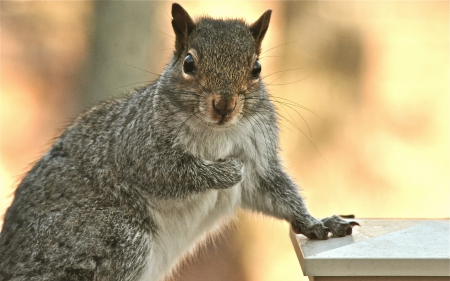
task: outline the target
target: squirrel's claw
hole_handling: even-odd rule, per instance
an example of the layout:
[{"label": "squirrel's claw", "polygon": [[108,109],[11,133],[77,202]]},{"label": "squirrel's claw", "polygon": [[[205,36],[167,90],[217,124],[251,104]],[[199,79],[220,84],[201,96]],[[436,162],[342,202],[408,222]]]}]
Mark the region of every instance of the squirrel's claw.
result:
[{"label": "squirrel's claw", "polygon": [[353,221],[348,222],[344,220],[340,217],[336,215],[322,219],[322,220],[307,227],[302,227],[302,225],[292,223],[292,228],[295,234],[302,234],[311,239],[316,239],[323,240],[328,239],[328,234],[331,232],[333,236],[342,237],[352,234],[352,229],[354,225],[360,226],[359,222]]},{"label": "squirrel's claw", "polygon": [[306,236],[307,238],[312,239],[324,240],[328,239],[328,234],[331,232],[329,228],[325,226],[322,222],[318,221],[314,224],[313,225],[306,228],[303,228],[294,224],[294,223],[291,224],[293,229],[294,233],[298,234],[302,234]]},{"label": "squirrel's claw", "polygon": [[351,235],[353,226],[357,225],[360,226],[358,222],[354,221],[350,221],[350,222],[344,220],[336,215],[329,217],[322,219],[323,224],[326,226],[330,229],[331,233],[335,236],[341,237],[345,237],[347,235]]}]

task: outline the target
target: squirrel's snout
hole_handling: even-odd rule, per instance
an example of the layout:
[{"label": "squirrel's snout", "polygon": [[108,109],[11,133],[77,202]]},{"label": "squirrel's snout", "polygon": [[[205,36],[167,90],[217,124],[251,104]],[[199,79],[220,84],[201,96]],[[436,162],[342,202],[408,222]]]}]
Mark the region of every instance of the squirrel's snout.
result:
[{"label": "squirrel's snout", "polygon": [[214,94],[216,95],[212,95],[207,106],[208,115],[208,119],[214,123],[221,126],[225,124],[233,124],[236,119],[236,117],[240,111],[240,104],[237,95],[233,95],[225,96],[218,94]]},{"label": "squirrel's snout", "polygon": [[217,99],[213,99],[212,102],[212,107],[215,113],[223,117],[227,117],[228,116],[235,110],[237,101],[235,97],[230,100],[226,100],[219,98]]}]

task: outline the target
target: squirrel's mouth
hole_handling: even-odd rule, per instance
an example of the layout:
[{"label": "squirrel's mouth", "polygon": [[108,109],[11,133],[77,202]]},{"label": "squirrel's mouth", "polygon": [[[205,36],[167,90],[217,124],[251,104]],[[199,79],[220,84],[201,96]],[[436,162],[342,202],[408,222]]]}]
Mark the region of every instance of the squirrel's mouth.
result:
[{"label": "squirrel's mouth", "polygon": [[220,126],[227,125],[225,124],[229,124],[231,123],[231,119],[234,119],[234,117],[222,116],[218,121],[216,124]]},{"label": "squirrel's mouth", "polygon": [[227,129],[233,127],[238,123],[240,118],[239,117],[240,115],[237,111],[236,113],[228,116],[211,116],[213,115],[207,113],[200,116],[196,115],[201,121],[204,125],[212,129],[218,129],[216,130]]},{"label": "squirrel's mouth", "polygon": [[204,116],[199,119],[202,119],[203,123],[207,126],[214,129],[224,129],[229,128],[235,126],[239,118],[237,117],[228,117],[224,116],[217,119],[210,118],[212,117],[210,116]]}]

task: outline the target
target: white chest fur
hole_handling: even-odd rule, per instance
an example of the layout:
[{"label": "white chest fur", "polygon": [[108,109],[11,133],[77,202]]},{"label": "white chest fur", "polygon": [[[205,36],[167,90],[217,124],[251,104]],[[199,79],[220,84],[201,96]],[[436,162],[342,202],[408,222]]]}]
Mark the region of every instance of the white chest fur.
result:
[{"label": "white chest fur", "polygon": [[[159,201],[152,210],[152,214],[158,227],[157,236],[149,237],[150,251],[147,267],[140,281],[155,281],[170,272],[183,254],[192,252],[197,244],[214,230],[219,228],[223,219],[233,214],[241,202],[242,188],[253,188],[252,175],[255,171],[267,168],[259,148],[254,145],[258,143],[254,137],[254,131],[252,136],[248,135],[249,131],[243,128],[239,130],[215,133],[210,131],[197,132],[180,140],[190,153],[207,161],[215,161],[232,157],[238,157],[243,158],[245,174],[243,182],[231,188],[223,190],[211,190],[182,199]],[[260,147],[264,147],[264,143],[260,143]]]},{"label": "white chest fur", "polygon": [[223,219],[233,214],[240,201],[240,184],[230,189],[224,190],[212,190],[183,199],[177,200],[165,200],[158,208],[153,210],[153,215],[158,226],[157,235],[150,238],[151,248],[146,272],[141,279],[143,281],[157,280],[160,276],[165,275],[172,269],[184,253],[191,253],[197,244],[203,240],[213,230],[218,227]]}]

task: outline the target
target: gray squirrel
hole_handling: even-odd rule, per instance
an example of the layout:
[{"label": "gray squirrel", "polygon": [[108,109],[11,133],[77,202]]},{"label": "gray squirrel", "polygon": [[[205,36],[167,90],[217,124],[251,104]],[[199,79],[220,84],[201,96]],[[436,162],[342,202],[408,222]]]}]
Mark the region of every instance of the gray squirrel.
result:
[{"label": "gray squirrel", "polygon": [[261,77],[261,64],[258,59],[261,52],[261,44],[269,25],[271,10],[266,11],[255,23],[249,24],[237,19],[214,19],[204,15],[194,21],[180,5],[175,3],[172,7],[172,25],[176,36],[174,53],[163,72],[155,82],[124,97],[103,103],[82,114],[64,131],[51,148],[34,166],[23,179],[16,190],[14,199],[6,214],[0,238],[0,280],[28,281],[39,280],[83,280],[156,281],[168,276],[184,254],[190,251],[211,232],[218,229],[222,220],[234,214],[237,208],[248,209],[288,221],[294,231],[313,239],[327,239],[329,232],[337,236],[350,235],[356,222],[348,222],[337,216],[319,220],[310,215],[299,193],[298,187],[284,171],[278,155],[278,134],[277,117]]}]

